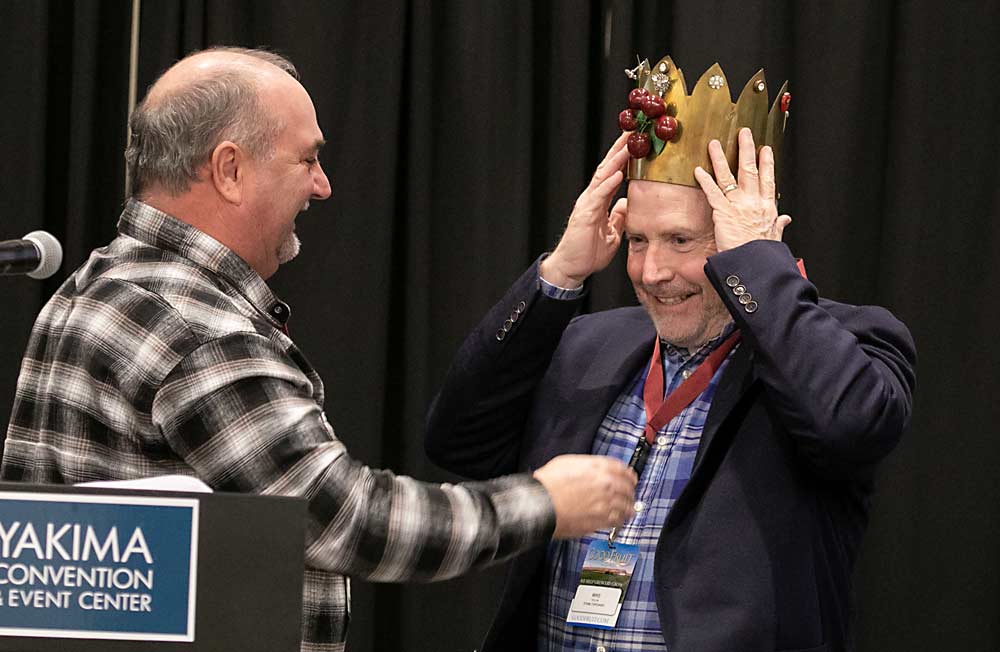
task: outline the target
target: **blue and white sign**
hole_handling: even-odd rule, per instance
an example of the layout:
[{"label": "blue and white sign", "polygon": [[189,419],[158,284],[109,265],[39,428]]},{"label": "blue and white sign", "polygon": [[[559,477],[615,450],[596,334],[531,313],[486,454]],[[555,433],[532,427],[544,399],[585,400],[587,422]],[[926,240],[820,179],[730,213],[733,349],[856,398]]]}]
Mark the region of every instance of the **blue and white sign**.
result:
[{"label": "blue and white sign", "polygon": [[198,500],[137,496],[104,496],[80,494],[0,492],[0,636],[16,636],[194,642],[197,554]]}]

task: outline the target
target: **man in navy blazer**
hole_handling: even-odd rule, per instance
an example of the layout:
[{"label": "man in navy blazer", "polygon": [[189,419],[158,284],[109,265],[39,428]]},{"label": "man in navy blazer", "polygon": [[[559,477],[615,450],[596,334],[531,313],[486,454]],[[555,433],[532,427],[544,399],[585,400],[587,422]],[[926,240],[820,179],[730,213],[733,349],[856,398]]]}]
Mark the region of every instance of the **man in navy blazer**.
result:
[{"label": "man in navy blazer", "polygon": [[[581,559],[610,532],[537,549],[514,561],[499,611],[481,651],[546,650],[747,652],[780,650],[839,651],[852,649],[851,573],[866,525],[876,467],[897,442],[910,417],[916,354],[907,328],[883,308],[845,305],[820,298],[780,237],[790,218],[777,214],[773,148],[764,146],[757,155],[750,129],[739,131],[738,174],[735,178],[717,139],[707,145],[715,177],[698,166],[693,172],[699,187],[636,179],[608,214],[629,156],[625,133],[613,146],[577,202],[558,247],[525,272],[464,342],[428,415],[427,453],[440,466],[475,479],[536,468],[561,453],[606,454],[628,460],[633,445],[644,437],[653,407],[643,389],[661,363],[668,394],[730,339],[736,342],[696,399],[655,432],[638,484],[635,510],[615,541],[637,545],[639,562],[610,629],[567,624],[567,611],[579,582]],[[625,231],[629,273],[641,305],[576,317],[588,277],[609,265]]]}]

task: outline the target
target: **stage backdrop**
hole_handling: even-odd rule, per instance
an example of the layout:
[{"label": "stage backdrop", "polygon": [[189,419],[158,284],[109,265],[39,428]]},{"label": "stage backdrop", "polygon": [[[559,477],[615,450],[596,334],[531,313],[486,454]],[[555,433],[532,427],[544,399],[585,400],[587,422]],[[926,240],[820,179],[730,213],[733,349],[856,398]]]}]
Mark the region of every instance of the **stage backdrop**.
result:
[{"label": "stage backdrop", "polygon": [[[556,241],[574,200],[616,133],[616,117],[629,86],[622,69],[670,52],[692,82],[716,60],[737,88],[762,65],[772,94],[787,77],[793,97],[783,181],[783,208],[795,218],[785,238],[807,262],[811,280],[831,299],[887,305],[911,327],[920,353],[914,422],[901,446],[886,465],[857,575],[859,651],[875,652],[915,650],[983,651],[1000,649],[1000,453],[994,329],[998,320],[1000,136],[997,81],[1000,76],[1000,4],[989,2],[843,0],[836,2],[562,0],[547,2],[384,0],[325,2],[192,0],[141,3],[140,90],[181,54],[210,44],[267,45],[293,58],[313,98],[329,145],[322,154],[334,195],[299,218],[303,254],[273,277],[273,287],[293,306],[291,332],[326,381],[328,416],[355,457],[430,481],[451,479],[427,462],[422,450],[422,416],[464,334],[526,265]],[[66,264],[55,279],[1,278],[4,345],[0,349],[0,424],[6,424],[20,359],[34,315],[67,272],[112,236],[122,200],[130,9],[128,0],[6,0],[0,4],[0,93],[0,221],[3,239],[46,227],[66,244]],[[444,584],[400,587],[356,583],[349,650],[471,650],[485,630],[498,597],[503,568]],[[594,282],[589,310],[632,303],[622,257]]]}]

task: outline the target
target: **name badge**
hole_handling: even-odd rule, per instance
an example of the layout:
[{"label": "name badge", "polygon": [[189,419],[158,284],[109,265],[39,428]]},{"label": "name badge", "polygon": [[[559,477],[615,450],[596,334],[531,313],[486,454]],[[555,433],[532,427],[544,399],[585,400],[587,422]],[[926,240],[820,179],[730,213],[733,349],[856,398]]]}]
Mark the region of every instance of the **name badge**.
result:
[{"label": "name badge", "polygon": [[638,558],[638,546],[618,543],[611,547],[604,539],[593,541],[589,547],[581,570],[579,584],[567,617],[567,624],[602,629],[613,629],[617,622],[628,586],[632,577]]}]

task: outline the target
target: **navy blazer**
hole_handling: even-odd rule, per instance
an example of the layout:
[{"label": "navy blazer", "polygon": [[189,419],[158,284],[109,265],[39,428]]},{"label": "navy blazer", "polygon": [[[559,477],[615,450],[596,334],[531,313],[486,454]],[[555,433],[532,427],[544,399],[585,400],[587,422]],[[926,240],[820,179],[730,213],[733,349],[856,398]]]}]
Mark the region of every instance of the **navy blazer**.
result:
[{"label": "navy blazer", "polygon": [[[801,277],[785,244],[759,241],[708,258],[705,272],[744,335],[714,395],[691,477],[664,524],[654,560],[657,607],[665,641],[670,651],[737,652],[785,650],[832,651],[851,650],[851,573],[866,525],[876,464],[895,446],[910,417],[915,361],[913,341],[905,326],[882,308],[847,305],[820,299],[813,284]],[[630,307],[573,318],[580,301],[555,301],[540,292],[537,261],[515,284],[464,342],[428,415],[427,453],[441,467],[477,479],[537,468],[561,453],[590,453],[596,431],[614,401],[650,357],[656,331],[642,307]],[[545,547],[540,547],[514,561],[497,616],[482,651],[535,650]],[[730,288],[744,286],[754,302],[749,311]]]}]

